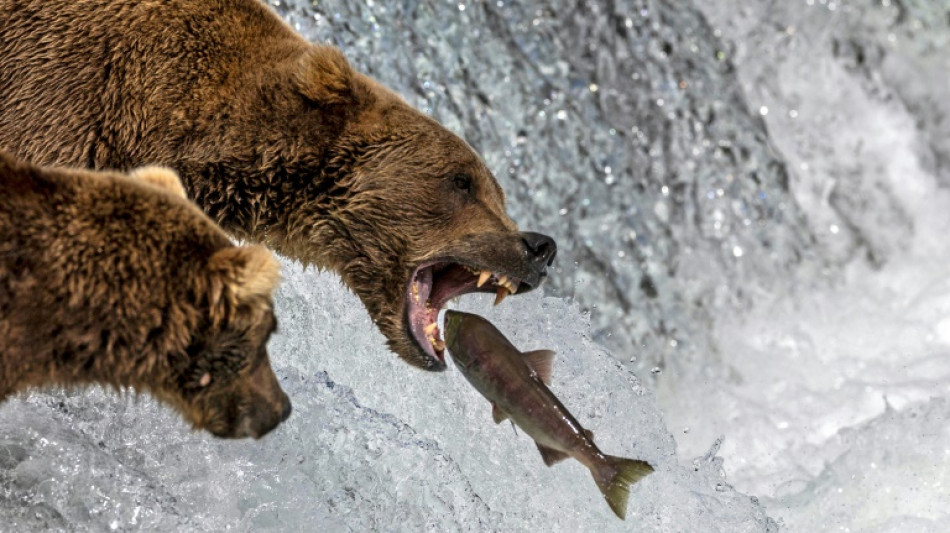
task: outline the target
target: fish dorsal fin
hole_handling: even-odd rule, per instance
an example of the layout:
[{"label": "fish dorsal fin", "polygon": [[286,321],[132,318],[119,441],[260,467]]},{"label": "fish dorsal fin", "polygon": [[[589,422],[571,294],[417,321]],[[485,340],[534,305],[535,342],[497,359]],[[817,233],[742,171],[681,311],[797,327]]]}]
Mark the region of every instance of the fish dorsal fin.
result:
[{"label": "fish dorsal fin", "polygon": [[594,434],[591,430],[585,429],[584,432],[588,439],[592,442],[594,441]]},{"label": "fish dorsal fin", "polygon": [[535,350],[537,351],[525,352],[523,355],[525,361],[536,373],[545,385],[549,385],[551,380],[552,371],[555,352],[551,350]]},{"label": "fish dorsal fin", "polygon": [[541,454],[542,458],[547,466],[551,466],[570,457],[567,453],[544,446],[538,443],[536,443],[538,449]]},{"label": "fish dorsal fin", "polygon": [[502,410],[494,403],[492,403],[492,416],[495,423],[498,424],[502,422],[507,419],[508,419],[508,415]]}]

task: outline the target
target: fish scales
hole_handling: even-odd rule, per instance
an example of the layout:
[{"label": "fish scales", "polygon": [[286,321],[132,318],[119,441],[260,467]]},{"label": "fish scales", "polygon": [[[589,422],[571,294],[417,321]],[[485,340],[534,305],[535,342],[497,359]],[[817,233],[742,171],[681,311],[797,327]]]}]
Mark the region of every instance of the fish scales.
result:
[{"label": "fish scales", "polygon": [[652,472],[653,468],[647,462],[605,455],[594,444],[591,433],[584,429],[544,383],[550,375],[550,364],[553,352],[521,352],[498,330],[488,321],[476,315],[448,310],[445,316],[445,341],[454,362],[472,386],[493,404],[496,423],[510,417],[513,422],[535,440],[546,464],[551,465],[568,457],[573,457],[589,468],[597,484],[611,508],[622,519],[625,515],[629,485]]}]

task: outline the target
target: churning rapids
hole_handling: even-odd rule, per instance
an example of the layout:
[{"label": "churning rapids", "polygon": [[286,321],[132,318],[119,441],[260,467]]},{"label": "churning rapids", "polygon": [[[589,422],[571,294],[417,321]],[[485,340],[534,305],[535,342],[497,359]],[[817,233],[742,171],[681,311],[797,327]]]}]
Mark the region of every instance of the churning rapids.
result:
[{"label": "churning rapids", "polygon": [[94,389],[82,393],[36,392],[0,404],[0,530],[532,531],[793,531],[940,532],[950,525],[950,248],[950,8],[926,0],[553,1],[271,1],[271,5],[303,35],[339,45],[357,65],[466,138],[486,159],[508,193],[510,212],[523,228],[541,229],[559,241],[558,264],[545,293],[516,296],[493,309],[491,296],[466,296],[457,307],[486,316],[522,349],[556,349],[552,389],[610,453],[648,460],[658,471],[632,488],[626,523],[613,517],[584,467],[570,462],[546,469],[528,437],[492,422],[489,405],[453,370],[438,374],[415,371],[389,353],[358,302],[335,278],[287,263],[277,301],[280,331],[269,344],[274,366],[295,407],[291,419],[259,442],[226,442],[191,432],[173,413],[149,399]]}]

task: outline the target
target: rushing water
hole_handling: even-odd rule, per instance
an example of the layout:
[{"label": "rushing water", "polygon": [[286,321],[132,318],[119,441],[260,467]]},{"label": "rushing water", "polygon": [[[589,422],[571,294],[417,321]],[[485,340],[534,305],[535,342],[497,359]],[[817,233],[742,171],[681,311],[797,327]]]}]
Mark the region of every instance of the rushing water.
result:
[{"label": "rushing water", "polygon": [[725,46],[690,1],[576,2],[280,2],[279,7],[308,38],[339,44],[358,65],[464,136],[484,155],[508,193],[510,211],[523,227],[538,227],[558,239],[560,268],[552,283],[553,294],[574,298],[591,313],[593,333],[622,359],[640,361],[640,369],[665,363],[666,354],[685,344],[705,346],[706,324],[719,307],[741,301],[746,293],[772,286],[776,274],[787,274],[809,251],[812,237],[789,190],[786,166],[770,149],[764,123],[749,112]]},{"label": "rushing water", "polygon": [[488,406],[454,370],[438,375],[415,372],[389,354],[358,303],[331,275],[306,272],[288,263],[277,303],[282,331],[271,344],[272,357],[296,410],[286,424],[261,442],[223,442],[189,432],[175,416],[150,400],[102,392],[31,394],[0,405],[0,529],[356,530],[757,531],[946,531],[950,520],[950,282],[950,251],[945,243],[950,218],[950,6],[921,0],[561,1],[298,1],[270,3],[308,39],[337,43],[356,64],[459,133],[482,153],[508,193],[509,210],[522,227],[552,234],[559,242],[558,268],[546,293],[509,299],[496,310],[480,297],[463,298],[462,306],[487,316],[525,349],[556,348],[553,390],[596,436],[606,452],[649,459],[658,470],[632,490],[628,522],[612,517],[585,469],[573,462],[546,469],[526,436],[492,423]]}]

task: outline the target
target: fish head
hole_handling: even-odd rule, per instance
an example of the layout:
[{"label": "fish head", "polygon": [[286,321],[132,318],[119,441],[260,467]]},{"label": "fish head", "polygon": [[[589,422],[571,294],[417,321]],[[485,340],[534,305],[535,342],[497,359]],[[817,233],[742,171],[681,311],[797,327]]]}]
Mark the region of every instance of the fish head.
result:
[{"label": "fish head", "polygon": [[472,354],[461,340],[459,335],[466,329],[462,322],[466,322],[467,318],[475,315],[457,311],[447,310],[444,315],[444,340],[453,360],[460,366],[466,366],[471,362]]},{"label": "fish head", "polygon": [[451,310],[446,310],[444,321],[444,340],[448,349],[457,365],[468,369],[478,366],[483,362],[512,356],[520,353],[502,333],[489,321],[478,315]]}]

